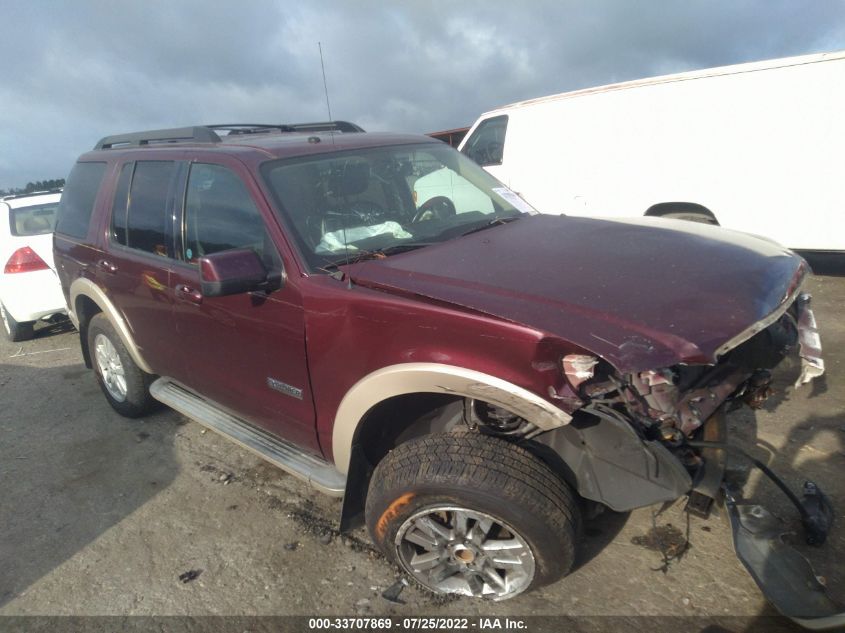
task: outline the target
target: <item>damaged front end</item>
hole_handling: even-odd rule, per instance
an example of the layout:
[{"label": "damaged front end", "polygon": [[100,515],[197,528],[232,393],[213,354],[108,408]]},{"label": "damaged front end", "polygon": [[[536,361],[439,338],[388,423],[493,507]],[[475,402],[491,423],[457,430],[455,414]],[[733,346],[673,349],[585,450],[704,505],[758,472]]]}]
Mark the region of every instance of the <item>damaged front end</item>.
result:
[{"label": "damaged front end", "polygon": [[743,499],[740,486],[725,479],[728,459],[746,460],[756,466],[781,489],[800,515],[808,544],[823,545],[832,522],[833,511],[827,498],[814,482],[806,482],[801,500],[765,465],[727,441],[726,413],[743,406],[759,409],[772,394],[772,370],[789,354],[797,351],[802,363],[796,387],[824,373],[819,335],[807,295],[801,295],[781,310],[721,347],[718,362],[712,365],[683,365],[621,374],[600,358],[582,354],[567,355],[562,361],[564,375],[581,404],[570,425],[538,439],[563,460],[561,465],[584,496],[621,511],[688,495],[687,511],[706,517],[715,503],[725,505],[732,527],[737,555],[768,598],[781,613],[810,628],[825,629],[845,625],[844,609],[829,598],[805,558],[780,538],[785,531],[774,514]]}]

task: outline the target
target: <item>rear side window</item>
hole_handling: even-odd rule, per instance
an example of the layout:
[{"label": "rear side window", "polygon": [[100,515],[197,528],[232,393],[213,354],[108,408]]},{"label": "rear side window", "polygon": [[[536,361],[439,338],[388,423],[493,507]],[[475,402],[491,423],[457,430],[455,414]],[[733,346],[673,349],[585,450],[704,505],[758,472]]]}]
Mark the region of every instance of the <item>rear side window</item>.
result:
[{"label": "rear side window", "polygon": [[99,188],[105,173],[106,163],[98,162],[79,162],[73,168],[68,177],[59,206],[56,227],[56,232],[76,238],[83,238],[87,235],[93,208]]},{"label": "rear side window", "polygon": [[[176,172],[176,163],[172,161],[138,161],[135,165],[130,187],[129,202],[126,214],[124,244],[128,247],[164,257],[168,257],[168,204],[174,176]],[[122,179],[129,177],[122,173]]]},{"label": "rear side window", "polygon": [[501,165],[503,160],[503,154],[508,121],[507,114],[484,120],[475,130],[462,149],[463,153],[482,166],[495,165]]},{"label": "rear side window", "polygon": [[17,236],[31,236],[51,233],[54,229],[59,201],[49,204],[33,205],[11,209],[10,218],[11,234]]}]

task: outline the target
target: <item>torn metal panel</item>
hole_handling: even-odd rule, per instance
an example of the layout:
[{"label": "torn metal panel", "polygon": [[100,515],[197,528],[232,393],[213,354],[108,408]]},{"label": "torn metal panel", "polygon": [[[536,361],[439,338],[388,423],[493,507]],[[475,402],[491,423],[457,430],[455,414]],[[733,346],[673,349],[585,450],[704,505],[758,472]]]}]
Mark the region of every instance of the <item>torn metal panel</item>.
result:
[{"label": "torn metal panel", "polygon": [[686,436],[690,435],[715,413],[730,395],[736,392],[752,375],[750,371],[729,366],[719,366],[708,373],[705,386],[685,391],[676,386],[677,376],[670,370],[641,372],[630,376],[630,383],[636,393],[624,392],[628,406],[641,416],[648,418],[665,427],[674,427]]}]

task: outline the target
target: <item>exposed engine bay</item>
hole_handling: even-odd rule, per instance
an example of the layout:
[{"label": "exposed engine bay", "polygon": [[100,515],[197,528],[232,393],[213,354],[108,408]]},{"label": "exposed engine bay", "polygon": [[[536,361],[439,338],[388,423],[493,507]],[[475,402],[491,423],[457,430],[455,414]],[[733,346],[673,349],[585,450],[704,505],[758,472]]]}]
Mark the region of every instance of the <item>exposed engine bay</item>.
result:
[{"label": "exposed engine bay", "polygon": [[[621,375],[602,359],[584,354],[567,355],[560,361],[567,380],[579,399],[579,411],[604,419],[613,419],[625,424],[644,442],[658,442],[675,454],[693,475],[701,461],[699,451],[688,444],[689,439],[700,438],[702,426],[721,409],[730,411],[745,405],[753,409],[760,409],[772,394],[772,370],[789,354],[798,349],[801,360],[801,374],[796,382],[797,387],[824,373],[820,341],[812,311],[809,307],[810,295],[800,295],[787,310],[772,322],[723,354],[716,365],[680,365]],[[529,440],[542,433],[533,424],[505,410],[480,401],[468,400],[465,406],[464,421],[486,433],[521,440]],[[579,427],[577,412],[574,426]]]},{"label": "exposed engine bay", "polygon": [[832,521],[832,509],[814,482],[807,482],[802,502],[767,466],[727,441],[726,413],[745,405],[758,410],[772,394],[772,369],[797,348],[802,363],[796,387],[824,373],[820,341],[808,295],[800,295],[781,313],[752,327],[746,338],[726,349],[715,365],[681,365],[632,373],[619,373],[604,360],[587,354],[568,354],[561,359],[561,368],[578,401],[571,423],[548,432],[505,409],[478,400],[466,399],[462,419],[471,429],[530,445],[585,497],[621,512],[688,495],[688,511],[707,517],[714,500],[724,492],[726,452],[734,453],[756,466],[782,490],[801,515],[808,544],[823,544]]},{"label": "exposed engine bay", "polygon": [[473,429],[533,445],[536,454],[557,468],[582,496],[621,511],[687,496],[687,512],[706,518],[716,498],[720,497],[731,525],[736,554],[769,599],[782,613],[804,626],[819,630],[837,628],[845,624],[845,611],[830,597],[803,555],[782,543],[783,523],[776,515],[742,496],[741,486],[724,478],[728,453],[752,463],[781,490],[800,515],[806,543],[817,546],[824,543],[835,516],[829,500],[813,481],[805,481],[800,499],[767,465],[727,441],[726,413],[744,405],[758,410],[772,394],[772,370],[789,354],[797,350],[802,364],[796,388],[824,373],[820,340],[807,295],[800,295],[784,313],[723,354],[715,365],[683,365],[622,375],[597,356],[574,354],[562,358],[562,370],[582,403],[570,424],[547,433],[506,410],[473,400],[466,401],[463,419]]},{"label": "exposed engine bay", "polygon": [[583,371],[576,379],[579,392],[587,402],[623,414],[645,438],[662,440],[669,448],[680,446],[691,436],[724,404],[730,410],[745,405],[758,410],[772,394],[770,370],[777,366],[786,356],[800,345],[803,366],[799,384],[821,374],[824,368],[820,355],[820,345],[807,295],[801,295],[780,318],[722,356],[718,364],[711,366],[678,366],[618,376],[611,371],[603,372],[599,362],[590,371],[590,377],[585,380]]}]

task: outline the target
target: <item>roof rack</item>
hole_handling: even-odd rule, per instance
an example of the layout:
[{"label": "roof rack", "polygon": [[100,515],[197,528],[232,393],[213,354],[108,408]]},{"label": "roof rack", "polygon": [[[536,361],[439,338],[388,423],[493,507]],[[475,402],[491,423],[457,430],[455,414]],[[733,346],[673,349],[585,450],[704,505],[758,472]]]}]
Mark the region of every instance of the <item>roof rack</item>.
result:
[{"label": "roof rack", "polygon": [[328,132],[335,131],[347,133],[364,132],[363,128],[353,123],[345,121],[320,122],[289,124],[218,124],[205,126],[213,130],[228,131],[228,135],[262,134],[269,131],[290,132]]},{"label": "roof rack", "polygon": [[103,137],[95,146],[95,150],[116,148],[128,146],[141,146],[153,144],[172,143],[191,141],[205,143],[213,143],[220,142],[220,137],[209,127],[196,126],[190,127],[154,130]]},{"label": "roof rack", "polygon": [[328,132],[335,131],[347,133],[365,132],[359,125],[345,121],[328,121],[322,122],[291,124],[221,124],[154,130],[109,136],[103,138],[94,146],[95,150],[148,145],[186,142],[205,143],[217,143],[222,140],[216,131],[227,131],[227,135],[263,134],[271,131],[288,132]]},{"label": "roof rack", "polygon": [[283,124],[216,124],[204,126],[215,131],[227,131],[229,136],[235,135],[262,134],[272,131],[287,132],[291,132],[295,131],[292,126]]},{"label": "roof rack", "polygon": [[291,127],[300,132],[317,132],[338,131],[346,133],[361,133],[366,131],[356,124],[347,121],[337,120],[336,121],[320,122],[293,124]]}]

